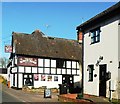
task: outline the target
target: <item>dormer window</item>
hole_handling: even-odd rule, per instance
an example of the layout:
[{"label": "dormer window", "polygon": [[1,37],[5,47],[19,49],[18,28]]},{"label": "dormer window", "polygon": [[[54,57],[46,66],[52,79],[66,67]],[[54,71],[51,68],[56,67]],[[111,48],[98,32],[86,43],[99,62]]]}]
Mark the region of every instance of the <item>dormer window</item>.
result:
[{"label": "dormer window", "polygon": [[90,31],[91,37],[91,44],[97,43],[100,42],[100,28],[96,28],[96,29]]}]

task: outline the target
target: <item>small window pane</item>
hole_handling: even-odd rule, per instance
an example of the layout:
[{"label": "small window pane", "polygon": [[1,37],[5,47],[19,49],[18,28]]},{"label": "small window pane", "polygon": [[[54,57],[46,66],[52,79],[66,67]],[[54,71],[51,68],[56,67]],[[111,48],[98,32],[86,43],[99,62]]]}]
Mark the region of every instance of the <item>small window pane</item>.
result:
[{"label": "small window pane", "polygon": [[88,65],[89,75],[89,81],[93,81],[93,75],[94,65]]},{"label": "small window pane", "polygon": [[92,45],[94,43],[96,43],[100,41],[100,28],[98,28],[91,31],[91,41]]}]

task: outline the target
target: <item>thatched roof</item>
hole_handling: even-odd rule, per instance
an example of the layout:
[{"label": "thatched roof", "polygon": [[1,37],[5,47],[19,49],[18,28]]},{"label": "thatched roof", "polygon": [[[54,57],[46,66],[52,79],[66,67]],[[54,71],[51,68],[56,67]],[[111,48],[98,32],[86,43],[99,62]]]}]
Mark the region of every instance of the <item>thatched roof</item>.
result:
[{"label": "thatched roof", "polygon": [[13,32],[13,37],[12,41],[15,45],[15,54],[22,55],[27,55],[41,57],[57,58],[73,60],[77,60],[81,62],[82,62],[82,45],[80,44],[75,40],[71,40],[60,38],[49,37],[42,33],[41,31],[37,30],[35,31],[31,34],[19,33]]}]

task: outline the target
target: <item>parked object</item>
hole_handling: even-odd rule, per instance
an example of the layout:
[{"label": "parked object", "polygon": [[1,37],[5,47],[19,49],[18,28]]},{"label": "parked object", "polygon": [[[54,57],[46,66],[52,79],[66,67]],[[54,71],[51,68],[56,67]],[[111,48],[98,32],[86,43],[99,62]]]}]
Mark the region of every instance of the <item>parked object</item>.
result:
[{"label": "parked object", "polygon": [[60,94],[65,94],[69,93],[69,88],[67,84],[59,84],[59,94],[62,95]]}]

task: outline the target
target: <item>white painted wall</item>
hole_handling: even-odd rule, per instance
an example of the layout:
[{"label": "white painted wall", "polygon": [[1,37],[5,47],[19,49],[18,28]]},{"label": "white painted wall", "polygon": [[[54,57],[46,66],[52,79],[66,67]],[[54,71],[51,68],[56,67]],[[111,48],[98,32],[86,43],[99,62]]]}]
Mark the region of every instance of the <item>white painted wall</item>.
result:
[{"label": "white painted wall", "polygon": [[19,81],[18,84],[18,88],[22,88],[23,86],[23,74],[19,74],[18,77]]},{"label": "white painted wall", "polygon": [[120,68],[118,71],[118,87],[117,85],[118,93],[118,99],[120,99]]},{"label": "white painted wall", "polygon": [[[62,84],[62,75],[52,75],[52,81],[47,81],[48,74],[47,76],[46,74],[46,80],[45,81],[41,81],[41,74],[39,74],[39,80],[38,81],[34,81],[34,87],[37,88],[44,86],[47,86],[47,88],[59,88],[58,84]],[[58,76],[58,81],[54,81],[54,76]]]},{"label": "white painted wall", "polygon": [[13,74],[10,74],[10,87],[14,86],[13,85]]},{"label": "white painted wall", "polygon": [[[99,96],[99,66],[95,66],[96,63],[100,56],[103,56],[103,60],[100,62],[100,66],[102,64],[107,64],[107,73],[109,70],[112,74],[111,73],[111,78],[112,80],[116,80],[118,77],[118,73],[117,75],[118,71],[118,21],[116,21],[111,23],[110,23],[101,27],[100,30],[101,30],[100,37],[100,41],[99,43],[91,44],[91,36],[90,38],[89,33],[86,33],[84,36],[84,93],[91,94],[91,95],[95,95]],[[94,64],[94,68],[95,70],[93,72],[93,77],[95,73],[98,76],[93,78],[93,82],[88,82],[89,76],[89,71],[87,71],[87,66],[91,64]],[[109,86],[108,85],[108,80],[107,83],[107,97],[108,95],[108,90]],[[112,63],[109,62],[112,61]]]},{"label": "white painted wall", "polygon": [[[47,75],[48,77],[47,72],[49,75],[50,68],[47,68],[48,67],[50,67],[50,61],[49,59],[45,59],[45,66],[46,68],[44,68],[45,69],[45,73],[47,74],[43,74],[46,76],[46,80],[45,81],[41,81],[41,74],[39,74],[39,80],[37,81],[34,80],[34,87],[37,88],[41,87],[42,86],[47,86],[47,88],[58,88],[60,83],[61,85],[62,83],[62,75],[53,75],[52,74],[54,74],[56,73],[56,61],[57,60],[51,59],[51,67],[55,67],[55,68],[51,68],[51,74],[52,72],[51,77],[52,75],[52,81],[47,81]],[[31,73],[31,69],[33,74],[34,72],[34,74],[37,73],[37,67],[30,67],[24,66],[26,67],[22,66],[19,66],[18,69],[18,73],[19,73],[18,77],[19,81],[18,84],[18,88],[22,88],[23,84],[23,74],[25,69],[25,73]],[[76,63],[75,61],[67,61],[67,65],[66,67],[70,69],[67,69],[57,68],[57,74],[65,74],[67,70],[67,74],[71,74],[71,70],[69,70],[71,69],[71,65],[72,63],[72,68],[75,70],[72,70],[72,74],[76,74]],[[39,58],[38,61],[38,73],[43,73],[43,63],[44,65],[43,60],[44,59]],[[76,82],[80,81],[81,75],[80,71],[81,70],[78,70],[77,73],[80,74],[80,76],[74,76],[74,82]],[[10,83],[12,87],[13,85],[13,74],[10,74]],[[15,74],[15,86],[13,87],[17,87],[17,74]],[[12,72],[15,73],[13,72],[17,72],[17,68],[15,67],[16,68],[12,68]],[[54,81],[54,76],[58,76],[58,81]],[[78,69],[80,68],[79,65],[79,63],[77,63],[77,67]],[[15,59],[17,63],[17,61],[16,59],[18,58]]]},{"label": "white painted wall", "polygon": [[17,74],[15,74],[15,86],[13,87],[17,87]]},{"label": "white painted wall", "polygon": [[[119,24],[118,26],[118,60],[120,63],[120,40],[119,42],[120,38],[120,26]],[[120,25],[120,20],[119,19],[119,23]]]}]

